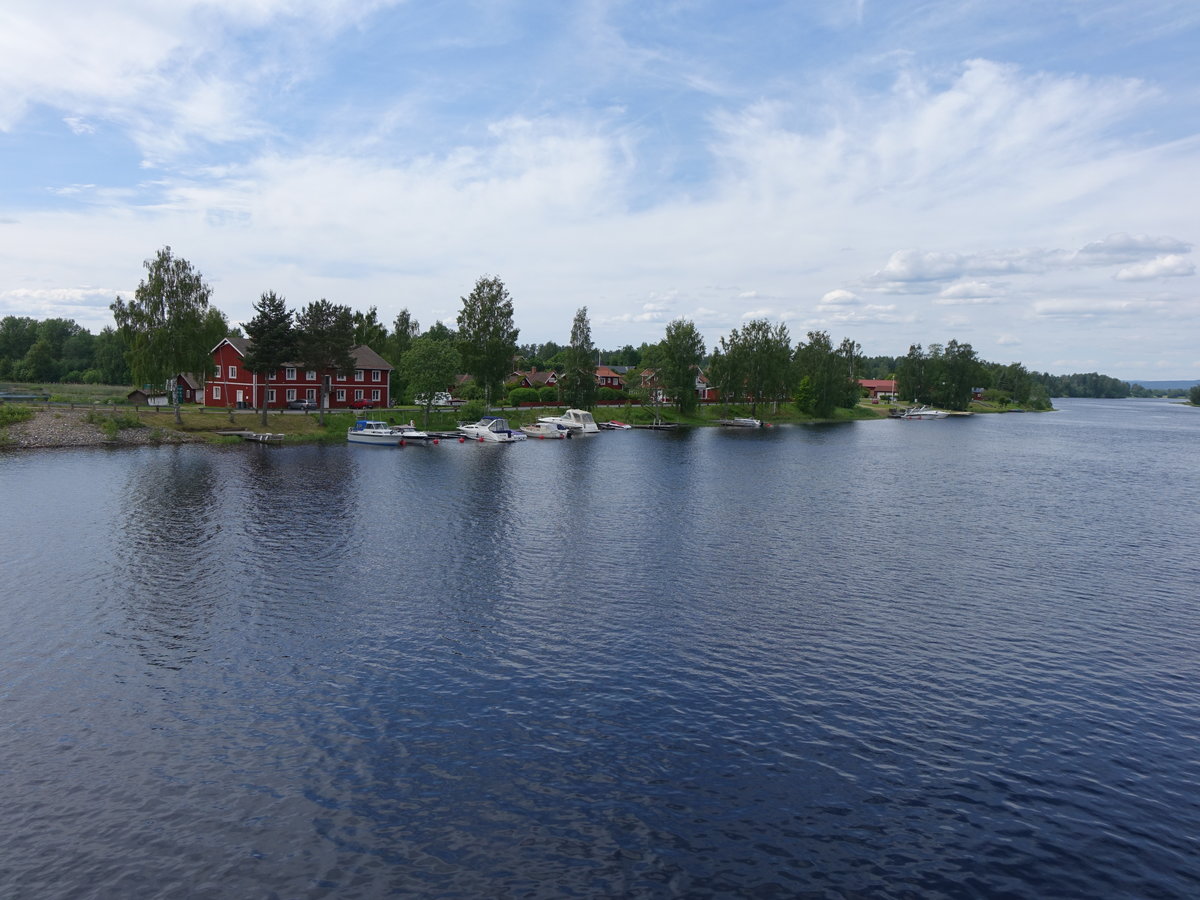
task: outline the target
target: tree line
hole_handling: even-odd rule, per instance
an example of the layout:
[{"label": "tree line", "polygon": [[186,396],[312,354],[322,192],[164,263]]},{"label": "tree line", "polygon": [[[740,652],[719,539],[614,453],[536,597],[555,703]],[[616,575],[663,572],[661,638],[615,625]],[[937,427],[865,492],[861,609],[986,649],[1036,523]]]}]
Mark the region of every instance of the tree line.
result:
[{"label": "tree line", "polygon": [[[811,331],[793,346],[786,325],[756,319],[730,332],[709,352],[695,324],[683,318],[669,323],[660,342],[600,351],[592,343],[587,306],[576,311],[568,343],[519,344],[511,296],[499,277],[484,275],[462,301],[454,329],[440,321],[424,331],[406,308],[387,327],[374,306],[363,312],[322,299],[293,310],[275,292],[265,291],[254,305],[254,316],[243,328],[251,343],[246,368],[265,373],[289,363],[347,373],[353,369],[352,348],[367,345],[395,367],[391,389],[396,399],[423,399],[427,408],[465,372],[472,382],[462,393],[490,405],[499,401],[506,378],[515,367],[552,369],[559,374],[559,397],[570,406],[592,407],[598,394],[593,370],[599,362],[655,373],[644,383],[635,373],[627,393],[649,404],[669,402],[685,413],[694,408],[700,374],[727,399],[748,403],[754,413],[762,404],[792,401],[803,411],[825,418],[837,407],[853,407],[862,396],[859,378],[896,378],[900,398],[962,410],[978,388],[990,399],[1036,407],[1047,405],[1049,396],[1126,397],[1133,390],[1128,383],[1096,373],[1064,375],[1030,372],[1021,363],[999,364],[980,360],[969,344],[951,340],[945,344],[913,345],[904,357],[863,357],[860,346],[847,338],[836,346],[826,332]],[[130,301],[118,296],[111,306],[115,324],[94,335],[71,320],[8,316],[0,320],[0,380],[45,383],[59,382],[160,384],[181,372],[207,372],[212,347],[228,334],[240,334],[210,302],[211,289],[192,265],[165,247],[144,263],[146,273]]]}]

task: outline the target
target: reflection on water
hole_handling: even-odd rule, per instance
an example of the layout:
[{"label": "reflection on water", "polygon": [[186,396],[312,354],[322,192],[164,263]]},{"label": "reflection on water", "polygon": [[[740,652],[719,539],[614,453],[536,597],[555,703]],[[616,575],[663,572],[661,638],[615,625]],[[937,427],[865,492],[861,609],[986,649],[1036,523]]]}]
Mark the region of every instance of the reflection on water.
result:
[{"label": "reflection on water", "polygon": [[1074,401],[1053,415],[742,431],[636,432],[506,446],[449,443],[435,447],[174,448],[0,456],[1,697],[9,840],[0,882],[4,896],[557,896],[568,895],[1189,896],[1200,884],[1190,840],[1200,826],[1192,794],[1200,775],[1193,725],[1200,713],[1194,658],[1200,626],[1194,595],[1200,479],[1193,462],[1200,417],[1186,408]]}]

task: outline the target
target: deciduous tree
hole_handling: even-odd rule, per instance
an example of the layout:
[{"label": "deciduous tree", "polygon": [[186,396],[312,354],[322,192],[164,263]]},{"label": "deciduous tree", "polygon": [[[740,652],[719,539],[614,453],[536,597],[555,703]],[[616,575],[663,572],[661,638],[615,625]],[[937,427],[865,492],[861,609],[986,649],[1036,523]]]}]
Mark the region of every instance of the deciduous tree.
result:
[{"label": "deciduous tree", "polygon": [[437,394],[447,392],[452,384],[461,364],[459,353],[453,342],[442,340],[426,335],[414,339],[399,363],[403,378],[424,411],[424,425],[428,428],[430,416]]},{"label": "deciduous tree", "polygon": [[564,403],[570,407],[590,410],[595,404],[597,389],[595,373],[595,349],[592,343],[587,309],[585,305],[576,311],[572,326],[570,345],[566,352],[565,367],[559,384]]},{"label": "deciduous tree", "polygon": [[505,376],[509,374],[515,352],[519,330],[513,325],[513,307],[509,293],[500,278],[485,276],[479,279],[469,296],[462,298],[462,308],[457,317],[459,349],[465,371],[473,377],[482,391],[485,402],[490,405],[500,392]]},{"label": "deciduous tree", "polygon": [[696,381],[699,367],[705,352],[703,339],[693,322],[680,318],[668,324],[661,346],[659,381],[670,398],[674,401],[679,412],[685,414],[693,412],[697,408]]},{"label": "deciduous tree", "polygon": [[[169,377],[182,373],[207,371],[211,364],[210,350],[228,331],[224,315],[210,305],[211,289],[187,260],[174,257],[170,247],[166,246],[144,263],[147,273],[128,303],[118,296],[110,307],[119,330],[128,348],[126,355],[135,382],[163,386]],[[177,392],[173,400],[176,423],[182,424],[179,396]]]}]

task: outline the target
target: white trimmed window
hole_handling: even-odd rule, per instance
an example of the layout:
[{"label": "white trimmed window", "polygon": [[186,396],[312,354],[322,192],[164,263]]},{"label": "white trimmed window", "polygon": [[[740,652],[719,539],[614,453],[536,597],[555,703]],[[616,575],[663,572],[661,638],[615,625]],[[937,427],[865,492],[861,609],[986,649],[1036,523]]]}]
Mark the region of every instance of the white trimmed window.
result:
[{"label": "white trimmed window", "polygon": [[267,389],[267,402],[272,403],[276,402],[276,389]]},{"label": "white trimmed window", "polygon": [[214,400],[221,400],[221,389],[220,385],[213,384],[212,389],[213,393],[212,394]]},{"label": "white trimmed window", "polygon": [[297,375],[297,371],[295,367],[285,367],[285,380],[292,381],[296,380]]},{"label": "white trimmed window", "polygon": [[317,372],[311,369],[306,371],[305,378],[309,381],[317,381]]},{"label": "white trimmed window", "polygon": [[237,367],[231,364],[228,368],[228,379],[237,379]]},{"label": "white trimmed window", "polygon": [[372,381],[376,382],[380,382],[382,380],[381,376],[382,374],[381,370],[372,370]]},{"label": "white trimmed window", "polygon": [[343,374],[340,373],[336,375],[336,380],[340,382],[345,382],[347,377]]},{"label": "white trimmed window", "polygon": [[286,398],[289,402],[297,400],[297,391],[293,388],[289,388],[286,392]]},{"label": "white trimmed window", "polygon": [[354,372],[354,381],[363,381],[363,370],[357,368]]},{"label": "white trimmed window", "polygon": [[345,402],[346,398],[346,389],[338,389],[336,392],[336,400],[339,402]]},{"label": "white trimmed window", "polygon": [[364,393],[362,389],[356,389],[354,393],[354,399],[357,401],[362,400],[364,396]]},{"label": "white trimmed window", "polygon": [[306,399],[310,402],[315,402],[317,392],[315,388],[307,388],[306,391]]},{"label": "white trimmed window", "polygon": [[381,398],[381,391],[378,389],[373,389],[371,398],[373,402],[378,402]]}]

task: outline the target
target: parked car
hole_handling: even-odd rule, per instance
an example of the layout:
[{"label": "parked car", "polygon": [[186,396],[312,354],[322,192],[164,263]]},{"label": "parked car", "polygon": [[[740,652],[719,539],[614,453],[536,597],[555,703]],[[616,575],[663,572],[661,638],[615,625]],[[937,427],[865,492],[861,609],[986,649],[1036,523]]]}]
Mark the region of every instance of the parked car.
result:
[{"label": "parked car", "polygon": [[317,409],[317,405],[314,401],[308,400],[293,400],[287,402],[287,408],[293,410],[303,410],[308,411]]},{"label": "parked car", "polygon": [[[449,393],[445,392],[438,392],[433,394],[432,405],[436,407],[445,407],[455,405],[459,402],[453,399]],[[414,397],[414,403],[419,406],[424,406],[426,401],[426,396],[423,394]]]},{"label": "parked car", "polygon": [[354,409],[373,409],[373,402],[363,399],[351,401],[349,406]]}]

